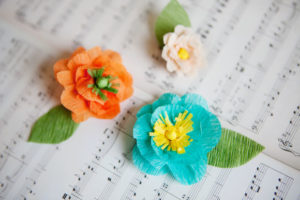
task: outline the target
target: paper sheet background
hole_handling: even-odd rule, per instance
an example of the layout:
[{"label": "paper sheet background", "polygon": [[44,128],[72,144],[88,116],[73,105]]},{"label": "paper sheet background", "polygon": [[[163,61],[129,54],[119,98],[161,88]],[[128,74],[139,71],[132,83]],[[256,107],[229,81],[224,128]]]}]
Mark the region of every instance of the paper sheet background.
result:
[{"label": "paper sheet background", "polygon": [[[153,25],[156,17],[166,2],[124,0],[102,1],[47,1],[28,0],[24,1],[0,1],[0,8],[0,67],[0,107],[0,198],[9,199],[167,199],[299,199],[299,172],[291,167],[300,169],[299,148],[299,111],[300,95],[298,87],[300,82],[299,1],[190,1],[182,2],[190,16],[194,29],[202,39],[207,49],[208,65],[195,79],[179,78],[166,72],[153,32]],[[130,162],[130,152],[134,142],[130,131],[135,120],[134,115],[138,108],[166,91],[171,91],[182,94],[188,91],[200,93],[207,99],[212,110],[219,115],[224,126],[237,130],[266,146],[266,151],[248,164],[239,168],[224,170],[210,167],[206,177],[199,183],[190,187],[180,185],[168,176],[158,177],[146,176],[135,169]],[[53,80],[52,65],[55,60],[69,54],[77,45],[83,45],[88,48],[97,45],[119,51],[122,55],[126,66],[135,78],[136,94],[123,105],[123,113],[113,121],[91,119],[83,123],[71,139],[60,145],[42,145],[25,143],[32,123],[52,106],[58,103],[61,87]]]}]

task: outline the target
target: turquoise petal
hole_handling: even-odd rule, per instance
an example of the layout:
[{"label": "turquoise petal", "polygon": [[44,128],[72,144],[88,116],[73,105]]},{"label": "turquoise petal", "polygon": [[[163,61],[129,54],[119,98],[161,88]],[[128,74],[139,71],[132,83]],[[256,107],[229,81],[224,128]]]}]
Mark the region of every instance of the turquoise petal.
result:
[{"label": "turquoise petal", "polygon": [[175,104],[179,102],[181,100],[180,97],[175,94],[170,93],[166,93],[162,95],[161,95],[158,100],[154,101],[152,105],[152,111],[155,111],[155,109],[161,106],[167,105],[170,104]]},{"label": "turquoise petal", "polygon": [[138,118],[143,115],[147,113],[152,113],[152,105],[150,104],[148,104],[144,106],[137,112],[136,117]]},{"label": "turquoise petal", "polygon": [[[187,153],[181,154],[176,153],[178,152],[172,151],[167,151],[167,149],[162,150],[161,147],[156,146],[155,142],[154,142],[152,137],[151,139],[151,145],[153,149],[157,156],[158,156],[163,160],[167,162],[168,160],[172,160],[176,162],[178,162],[193,163],[195,159],[198,159],[204,152],[201,146],[202,143],[199,144],[199,138],[198,141],[196,137],[194,142],[193,140],[189,146],[185,148],[186,152]],[[174,104],[176,105],[170,105],[162,106],[156,109],[151,118],[151,123],[154,127],[154,123],[160,118],[160,113],[164,118],[165,116],[164,112],[165,113],[166,111],[168,115],[170,120],[174,125],[174,119],[180,114],[178,113],[182,113],[187,109],[178,104]],[[204,114],[208,113],[205,109],[201,107],[196,105],[198,109],[194,108],[195,113],[191,112],[194,115],[200,114],[204,115]],[[198,125],[196,129],[196,130],[192,131],[196,133],[193,134],[199,133],[198,138],[200,135],[200,126]],[[195,120],[191,119],[195,122],[197,121]],[[196,119],[199,121],[198,117]],[[189,109],[188,112],[190,112]]]},{"label": "turquoise petal", "polygon": [[[169,172],[173,175],[176,180],[183,184],[188,185],[195,183],[201,180],[206,171],[207,161],[207,153],[215,147],[219,141],[221,136],[221,126],[219,120],[214,114],[210,113],[207,103],[202,97],[196,94],[187,94],[179,98],[176,94],[167,93],[163,95],[151,105],[144,105],[137,114],[137,120],[133,129],[133,135],[137,142],[133,150],[133,163],[142,171],[149,174],[156,175],[163,174]],[[165,112],[168,114],[170,121],[174,124],[176,117],[186,110],[193,115],[192,121],[194,122],[193,127],[194,130],[188,134],[193,140],[189,146],[185,147],[185,154],[177,154],[177,152],[164,150],[157,146],[153,140],[153,137],[149,136],[149,132],[152,132],[155,122],[159,119],[161,114],[165,119]]]},{"label": "turquoise petal", "polygon": [[[204,154],[207,154],[211,149],[215,147],[219,140],[221,135],[221,126],[215,115],[214,115],[202,107],[198,105],[193,105],[188,109],[184,108],[178,104],[176,105],[169,105],[160,107],[156,109],[152,116],[151,120],[151,124],[154,125],[160,114],[166,111],[171,121],[181,113],[186,110],[193,115],[192,121],[194,122],[193,127],[194,130],[188,134],[193,140],[189,146],[185,147],[185,154],[178,154],[173,151],[162,150],[161,147],[157,147],[155,143],[151,137],[151,145],[154,151],[161,159],[165,161],[172,160],[176,162],[192,163]],[[164,114],[161,115],[165,116]]]},{"label": "turquoise petal", "polygon": [[136,145],[139,150],[139,151],[144,158],[153,166],[154,166],[159,169],[161,169],[167,162],[167,161],[162,159],[156,154],[151,145],[151,139],[149,136],[148,140],[137,140],[137,141]]},{"label": "turquoise petal", "polygon": [[180,102],[184,107],[188,108],[192,105],[198,105],[204,108],[208,111],[209,111],[209,108],[207,102],[204,98],[197,94],[192,93],[188,93],[181,97],[181,101]]},{"label": "turquoise petal", "polygon": [[204,156],[200,158],[199,159],[194,161],[194,163],[190,164],[183,163],[181,162],[174,162],[170,161],[168,164],[169,169],[172,174],[174,178],[182,184],[186,185],[190,185],[196,183],[200,181],[206,172],[207,163],[207,159],[206,155],[202,155]]},{"label": "turquoise petal", "polygon": [[221,124],[220,123],[218,119],[214,114],[210,113],[209,112],[209,117],[200,122],[202,123],[201,124],[202,132],[200,140],[202,141],[202,147],[204,151],[208,153],[210,151],[217,145],[220,139],[222,132]]},{"label": "turquoise petal", "polygon": [[172,151],[162,150],[161,147],[156,146],[156,145],[152,138],[151,141],[151,145],[156,155],[162,160],[166,162],[167,162],[170,160],[174,161],[175,162],[180,162],[188,164],[193,163],[206,153],[205,152],[201,147],[201,144],[195,144],[194,140],[189,146],[185,148],[186,152],[187,153],[181,154],[176,153],[178,152]]},{"label": "turquoise petal", "polygon": [[151,123],[151,116],[153,116],[149,113],[147,113],[139,117],[138,117],[136,122],[133,128],[133,136],[136,140],[137,139],[145,140],[149,138],[149,132],[153,132],[153,129]]},{"label": "turquoise petal", "polygon": [[143,157],[140,153],[136,145],[135,145],[133,149],[132,156],[133,161],[134,165],[138,167],[142,172],[153,175],[160,175],[164,174],[168,172],[168,169],[166,165],[163,167],[159,169],[158,169],[153,166],[145,159]]},{"label": "turquoise petal", "polygon": [[161,106],[155,109],[155,110],[152,115],[151,119],[151,123],[152,127],[153,127],[155,123],[159,118],[160,120],[160,115],[162,115],[165,119],[165,112],[167,113],[170,120],[174,125],[175,119],[179,114],[179,113],[183,113],[187,109],[182,106],[178,104],[173,104],[175,105],[169,105]]},{"label": "turquoise petal", "polygon": [[[200,154],[203,152],[197,152],[200,151],[196,149],[200,149],[206,154],[210,151],[216,146],[220,139],[222,130],[221,129],[221,125],[219,121],[216,116],[208,111],[202,107],[197,105],[192,105],[194,106],[191,106],[189,111],[193,114],[193,118],[192,119],[194,123],[193,126],[194,130],[188,134],[193,140],[189,146],[185,148],[187,154]],[[197,155],[194,156],[198,157]]]}]

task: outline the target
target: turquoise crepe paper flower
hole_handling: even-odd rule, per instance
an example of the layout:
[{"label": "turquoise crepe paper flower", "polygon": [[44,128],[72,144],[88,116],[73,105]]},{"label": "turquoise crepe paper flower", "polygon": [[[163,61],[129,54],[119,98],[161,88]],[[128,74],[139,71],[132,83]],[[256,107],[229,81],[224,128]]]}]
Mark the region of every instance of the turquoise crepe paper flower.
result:
[{"label": "turquoise crepe paper flower", "polygon": [[[183,184],[188,185],[196,183],[201,180],[201,179],[206,172],[207,162],[207,153],[211,151],[219,142],[221,135],[221,126],[217,117],[209,111],[209,110],[206,100],[199,95],[195,94],[187,94],[181,97],[171,93],[165,93],[157,100],[151,104],[146,105],[141,108],[137,114],[137,120],[133,129],[133,137],[137,140],[133,150],[133,162],[136,166],[138,168],[145,173],[153,175],[160,175],[169,173],[178,181]],[[179,113],[183,113],[184,111],[193,114],[193,131],[189,132],[188,134],[193,141],[185,148],[185,153],[179,154],[175,151],[168,151],[167,148],[163,150],[158,146],[155,143],[152,136],[149,136],[149,133],[154,131],[153,128],[160,115],[167,113],[172,123],[175,124],[175,117],[177,117]]]}]

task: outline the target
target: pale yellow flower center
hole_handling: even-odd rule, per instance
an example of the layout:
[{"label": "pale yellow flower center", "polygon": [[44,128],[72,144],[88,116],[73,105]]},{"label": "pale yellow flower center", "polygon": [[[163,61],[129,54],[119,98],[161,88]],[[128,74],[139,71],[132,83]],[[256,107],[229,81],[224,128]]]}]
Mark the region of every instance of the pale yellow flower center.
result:
[{"label": "pale yellow flower center", "polygon": [[190,56],[188,51],[184,48],[180,48],[178,52],[178,55],[180,59],[185,60],[189,59]]},{"label": "pale yellow flower center", "polygon": [[188,147],[193,140],[186,134],[193,130],[193,121],[191,120],[193,116],[191,113],[188,116],[188,111],[183,112],[185,113],[179,113],[178,117],[175,118],[175,125],[173,125],[171,121],[170,121],[167,113],[165,111],[165,119],[161,114],[159,119],[155,122],[153,129],[155,131],[148,134],[155,137],[153,139],[156,145],[160,147],[160,145],[163,150],[168,146],[167,150],[170,151],[170,150],[175,151],[180,154],[186,153],[184,147]]}]

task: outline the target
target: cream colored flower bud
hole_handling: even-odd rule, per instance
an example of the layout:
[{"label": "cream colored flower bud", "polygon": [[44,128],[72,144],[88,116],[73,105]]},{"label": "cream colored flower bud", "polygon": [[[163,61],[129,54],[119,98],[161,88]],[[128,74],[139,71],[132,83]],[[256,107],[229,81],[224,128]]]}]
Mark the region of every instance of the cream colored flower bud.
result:
[{"label": "cream colored flower bud", "polygon": [[199,36],[194,33],[190,28],[185,27],[181,25],[177,25],[174,32],[165,34],[163,40],[165,45],[162,52],[162,57],[167,63],[167,70],[171,72],[175,72],[179,74],[192,75],[196,74],[198,69],[204,66],[205,61],[204,56],[204,52],[202,48],[202,45],[199,39]]}]

